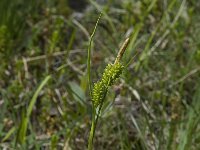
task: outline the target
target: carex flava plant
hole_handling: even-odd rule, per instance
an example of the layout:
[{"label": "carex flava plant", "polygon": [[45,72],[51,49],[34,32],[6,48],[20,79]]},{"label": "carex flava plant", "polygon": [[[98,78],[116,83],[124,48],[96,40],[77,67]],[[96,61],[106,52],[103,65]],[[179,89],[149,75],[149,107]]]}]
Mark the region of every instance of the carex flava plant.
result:
[{"label": "carex flava plant", "polygon": [[129,38],[127,38],[120,49],[118,54],[113,64],[108,64],[104,70],[103,74],[100,80],[95,83],[94,84],[91,94],[92,104],[93,109],[92,107],[93,112],[92,117],[92,123],[89,136],[88,145],[88,150],[92,150],[93,148],[93,140],[95,133],[95,131],[98,120],[103,104],[105,100],[106,95],[110,86],[112,86],[118,78],[119,78],[123,71],[124,67],[122,63],[120,61],[129,43]]}]

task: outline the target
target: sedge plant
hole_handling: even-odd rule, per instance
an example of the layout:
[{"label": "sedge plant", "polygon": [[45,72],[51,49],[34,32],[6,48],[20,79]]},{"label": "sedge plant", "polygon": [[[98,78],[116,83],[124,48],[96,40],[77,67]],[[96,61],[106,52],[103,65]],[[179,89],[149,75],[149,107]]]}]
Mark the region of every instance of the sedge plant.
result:
[{"label": "sedge plant", "polygon": [[[95,83],[94,84],[91,94],[92,104],[92,122],[89,136],[88,143],[88,150],[92,150],[93,148],[93,141],[95,133],[95,131],[99,116],[101,112],[102,107],[104,103],[109,87],[113,85],[115,82],[117,78],[119,78],[122,73],[124,67],[120,61],[129,43],[129,38],[127,38],[120,49],[118,54],[113,64],[108,64],[104,70],[103,74],[100,80]],[[90,88],[91,90],[91,87]]]}]

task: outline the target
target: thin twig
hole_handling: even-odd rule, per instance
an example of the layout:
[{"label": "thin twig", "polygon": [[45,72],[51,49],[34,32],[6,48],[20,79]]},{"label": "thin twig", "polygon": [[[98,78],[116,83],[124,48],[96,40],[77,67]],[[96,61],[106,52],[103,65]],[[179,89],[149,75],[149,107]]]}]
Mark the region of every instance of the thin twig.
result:
[{"label": "thin twig", "polygon": [[[79,52],[83,52],[86,50],[82,49],[74,49],[76,50],[71,50],[64,51],[56,52],[50,55],[51,56],[55,57],[58,56],[68,54],[68,52],[69,51],[71,51],[69,53],[72,54]],[[47,55],[39,55],[41,56],[29,57],[25,58],[27,63],[34,61],[45,59],[47,58]]]},{"label": "thin twig", "polygon": [[187,74],[182,77],[174,83],[169,86],[169,88],[171,88],[176,85],[182,82],[191,76],[199,71],[200,71],[200,67],[197,68],[191,71]]}]

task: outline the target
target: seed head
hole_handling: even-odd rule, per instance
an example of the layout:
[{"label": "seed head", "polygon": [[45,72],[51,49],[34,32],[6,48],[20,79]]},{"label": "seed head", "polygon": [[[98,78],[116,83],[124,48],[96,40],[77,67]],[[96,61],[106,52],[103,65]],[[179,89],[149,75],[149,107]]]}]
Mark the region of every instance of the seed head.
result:
[{"label": "seed head", "polygon": [[117,78],[119,78],[122,73],[123,67],[124,69],[123,65],[118,62],[119,63],[113,64],[108,64],[104,71],[103,75],[101,80],[95,83],[94,86],[92,93],[92,100],[95,107],[99,107],[98,106],[102,101],[104,98],[106,93],[109,86],[113,85]]}]

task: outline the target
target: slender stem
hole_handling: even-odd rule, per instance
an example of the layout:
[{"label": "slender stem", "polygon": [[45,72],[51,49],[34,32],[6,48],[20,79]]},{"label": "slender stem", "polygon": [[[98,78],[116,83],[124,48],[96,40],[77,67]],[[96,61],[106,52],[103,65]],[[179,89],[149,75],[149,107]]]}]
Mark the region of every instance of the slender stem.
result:
[{"label": "slender stem", "polygon": [[88,56],[87,61],[87,68],[88,82],[89,86],[90,96],[92,96],[91,91],[92,91],[91,82],[91,54],[92,44],[94,36],[95,33],[100,19],[102,15],[101,12],[98,18],[92,33],[90,38],[89,41],[88,51],[88,55],[87,58]]},{"label": "slender stem", "polygon": [[103,103],[107,93],[108,85],[104,94],[104,97],[99,107],[99,109],[96,115],[96,109],[93,103],[92,112],[92,123],[89,136],[88,146],[88,150],[92,150],[93,146],[93,141],[95,133],[96,127],[100,113],[103,105]]},{"label": "slender stem", "polygon": [[95,119],[96,115],[96,110],[94,106],[93,105],[92,112],[92,122],[89,136],[88,145],[88,150],[92,150],[93,148],[93,140],[95,132],[96,123]]},{"label": "slender stem", "polygon": [[[102,14],[101,12],[98,18],[92,33],[89,41],[88,53],[87,66],[88,83],[89,85],[90,97],[92,97],[92,93],[91,78],[91,68],[90,70],[91,66],[91,49],[94,35],[98,25],[100,19],[102,15]],[[88,143],[88,150],[92,150],[93,148],[93,141],[95,130],[95,126],[96,110],[94,105],[93,103],[92,110],[92,122],[89,136]]]}]

